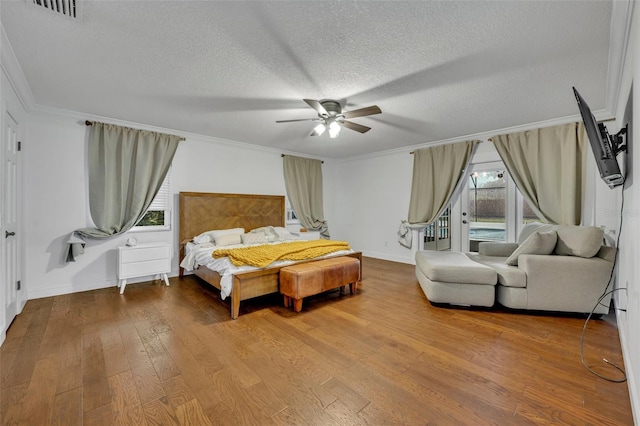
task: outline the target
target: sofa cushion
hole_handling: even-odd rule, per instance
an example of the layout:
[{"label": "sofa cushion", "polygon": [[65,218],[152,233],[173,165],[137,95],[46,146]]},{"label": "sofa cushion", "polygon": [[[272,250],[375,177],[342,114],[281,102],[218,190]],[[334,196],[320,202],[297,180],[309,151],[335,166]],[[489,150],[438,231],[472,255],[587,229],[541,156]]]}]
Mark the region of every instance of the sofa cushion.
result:
[{"label": "sofa cushion", "polygon": [[522,254],[526,254],[547,255],[551,254],[556,246],[557,239],[557,235],[556,231],[542,232],[537,231],[532,234],[507,258],[506,263],[513,266],[518,265],[518,257]]},{"label": "sofa cushion", "polygon": [[468,258],[464,253],[445,251],[434,251],[426,250],[417,252],[415,257],[416,261],[416,267],[428,278],[432,281],[450,283],[495,285],[497,281],[496,272],[491,268],[475,262]]},{"label": "sofa cushion", "polygon": [[558,227],[558,225],[539,223],[541,222],[530,222],[524,226],[518,237],[518,243],[521,244],[532,234],[537,231],[538,232],[546,232],[555,231]]},{"label": "sofa cushion", "polygon": [[560,225],[557,229],[558,240],[555,249],[555,254],[577,256],[587,258],[595,256],[603,243],[604,231],[601,227],[588,226]]},{"label": "sofa cushion", "polygon": [[516,266],[506,265],[506,257],[485,256],[474,253],[465,253],[472,260],[481,264],[489,267],[497,273],[498,283],[504,286],[526,288],[527,284],[527,274]]},{"label": "sofa cushion", "polygon": [[481,255],[490,256],[507,257],[511,255],[518,247],[518,243],[504,242],[485,241],[479,243],[478,248],[478,253]]}]

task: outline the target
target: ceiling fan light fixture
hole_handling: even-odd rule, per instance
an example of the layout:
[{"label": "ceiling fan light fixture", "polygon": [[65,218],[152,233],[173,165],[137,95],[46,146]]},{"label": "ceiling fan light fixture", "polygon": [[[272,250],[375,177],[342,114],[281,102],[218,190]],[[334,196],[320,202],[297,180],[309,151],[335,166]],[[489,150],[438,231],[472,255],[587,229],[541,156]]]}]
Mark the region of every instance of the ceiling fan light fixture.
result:
[{"label": "ceiling fan light fixture", "polygon": [[326,126],[322,123],[321,123],[314,127],[314,129],[313,134],[319,136],[323,134],[326,129]]},{"label": "ceiling fan light fixture", "polygon": [[341,127],[338,122],[334,121],[332,121],[329,125],[329,135],[331,139],[336,138],[339,134],[340,133]]},{"label": "ceiling fan light fixture", "polygon": [[348,119],[373,115],[382,113],[381,109],[376,104],[371,106],[349,111],[343,112],[341,103],[337,101],[325,99],[320,101],[309,99],[303,99],[303,101],[317,112],[318,118],[297,119],[283,120],[276,120],[276,123],[280,123],[304,121],[312,121],[317,123],[309,136],[318,136],[324,133],[327,128],[329,129],[329,135],[332,139],[338,137],[342,127],[361,133],[365,133],[372,128],[348,120]]}]

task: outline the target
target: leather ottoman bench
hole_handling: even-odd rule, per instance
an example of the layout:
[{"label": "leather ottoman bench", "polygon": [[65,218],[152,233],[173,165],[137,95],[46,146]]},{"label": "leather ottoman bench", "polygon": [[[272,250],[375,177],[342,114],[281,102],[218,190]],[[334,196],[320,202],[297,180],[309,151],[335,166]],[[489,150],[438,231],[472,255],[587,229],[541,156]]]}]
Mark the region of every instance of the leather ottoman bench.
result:
[{"label": "leather ottoman bench", "polygon": [[360,260],[350,257],[337,257],[282,267],[280,271],[280,293],[284,295],[284,307],[290,307],[292,300],[295,313],[301,311],[303,298],[317,294],[340,287],[341,291],[345,285],[349,284],[351,295],[357,291],[357,285],[360,280]]}]

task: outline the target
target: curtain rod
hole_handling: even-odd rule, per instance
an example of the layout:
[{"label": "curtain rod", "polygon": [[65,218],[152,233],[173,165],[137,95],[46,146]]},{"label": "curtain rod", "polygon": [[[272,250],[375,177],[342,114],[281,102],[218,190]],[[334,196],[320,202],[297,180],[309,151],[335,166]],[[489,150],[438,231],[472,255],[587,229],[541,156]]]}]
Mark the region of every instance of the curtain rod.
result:
[{"label": "curtain rod", "polygon": [[[92,126],[93,122],[88,120],[86,120],[85,123],[86,126]],[[186,139],[187,138],[181,137],[179,137],[179,141],[185,141]]]},{"label": "curtain rod", "polygon": [[[285,154],[281,154],[281,157],[285,157],[287,155]],[[324,164],[324,161],[321,161],[322,164]]]},{"label": "curtain rod", "polygon": [[[483,142],[484,141],[478,140],[473,141],[477,144],[479,144]],[[414,155],[415,151],[411,151],[410,154],[410,155]],[[491,141],[491,139],[487,139],[490,141]]]}]

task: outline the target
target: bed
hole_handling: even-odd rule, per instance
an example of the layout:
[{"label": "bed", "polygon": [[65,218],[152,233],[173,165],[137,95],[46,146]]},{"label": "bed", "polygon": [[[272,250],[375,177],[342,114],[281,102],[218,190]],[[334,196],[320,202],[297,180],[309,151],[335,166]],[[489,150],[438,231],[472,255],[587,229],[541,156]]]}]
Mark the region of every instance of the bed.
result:
[{"label": "bed", "polygon": [[[185,256],[185,247],[196,236],[206,231],[218,229],[243,228],[249,230],[267,226],[285,227],[285,196],[245,194],[206,193],[195,192],[179,192],[180,225],[179,230],[180,252],[180,264]],[[279,292],[279,272],[282,265],[243,272],[233,273],[232,284],[229,296],[231,300],[231,318],[235,319],[239,316],[240,301]],[[199,278],[222,291],[220,274],[204,266],[199,266],[192,271]],[[361,252],[352,252],[343,254],[361,260]],[[185,271],[181,266],[180,277],[184,276]],[[312,261],[306,260],[297,263]]]}]

